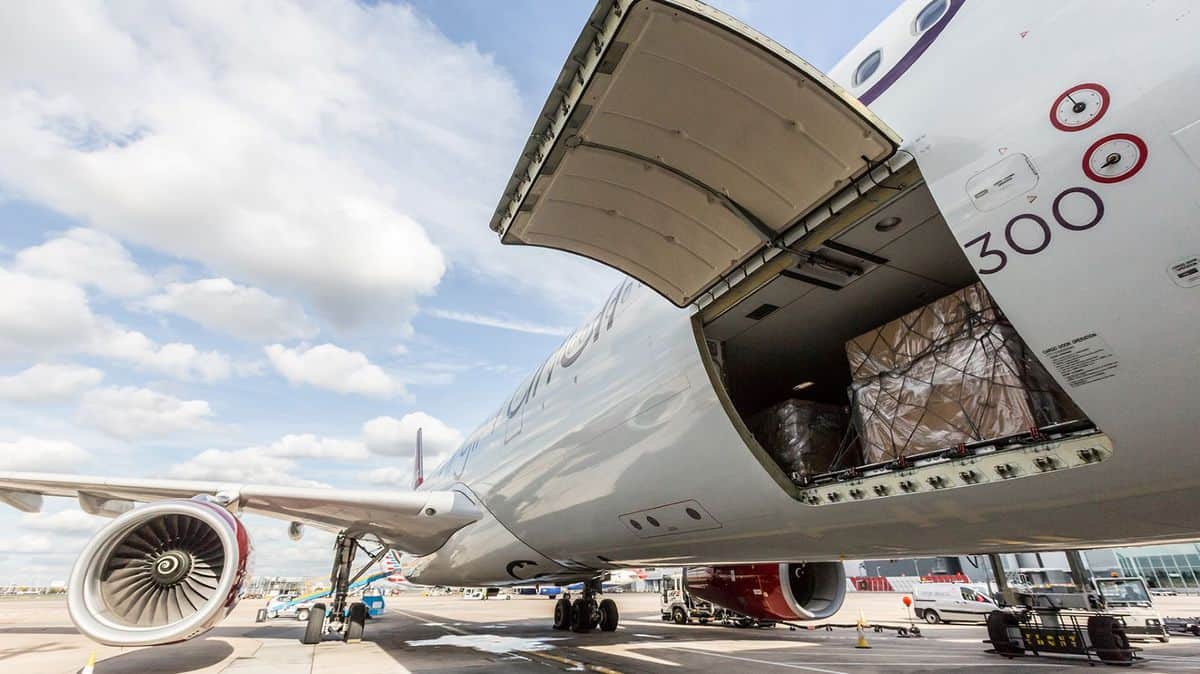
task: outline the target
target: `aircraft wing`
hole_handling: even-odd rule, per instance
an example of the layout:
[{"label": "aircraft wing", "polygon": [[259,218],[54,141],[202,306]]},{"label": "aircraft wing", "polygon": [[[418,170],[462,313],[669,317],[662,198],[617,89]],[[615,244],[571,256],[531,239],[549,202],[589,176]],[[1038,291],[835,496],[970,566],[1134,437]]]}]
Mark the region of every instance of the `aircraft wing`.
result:
[{"label": "aircraft wing", "polygon": [[96,515],[115,516],[132,508],[134,503],[207,495],[212,496],[232,510],[248,512],[307,524],[334,531],[346,530],[356,537],[374,535],[390,547],[417,555],[427,554],[439,549],[453,533],[481,517],[480,507],[459,491],[369,491],[179,480],[110,478],[67,474],[0,472],[0,501],[26,512],[40,512],[43,495],[77,498],[83,510]]}]

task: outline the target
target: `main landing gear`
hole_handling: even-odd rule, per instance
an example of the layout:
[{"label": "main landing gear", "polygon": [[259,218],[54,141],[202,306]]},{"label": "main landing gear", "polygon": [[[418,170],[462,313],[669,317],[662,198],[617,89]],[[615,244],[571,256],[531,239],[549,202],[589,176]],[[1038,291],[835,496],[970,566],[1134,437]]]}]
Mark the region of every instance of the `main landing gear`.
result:
[{"label": "main landing gear", "polygon": [[597,595],[601,593],[602,582],[599,578],[585,582],[581,594],[573,600],[569,593],[564,593],[555,603],[553,628],[559,630],[570,630],[579,633],[586,633],[598,628],[602,631],[615,631],[619,622],[619,614],[615,601],[607,598],[597,601]]},{"label": "main landing gear", "polygon": [[[305,632],[300,641],[304,644],[316,644],[322,641],[326,633],[339,633],[347,643],[361,641],[368,613],[365,605],[361,602],[348,603],[349,587],[388,552],[388,546],[381,546],[379,550],[373,552],[367,549],[355,538],[343,531],[338,534],[335,544],[335,553],[331,576],[330,604],[316,603],[309,610]],[[352,574],[354,557],[359,548],[371,558],[357,573]]]}]

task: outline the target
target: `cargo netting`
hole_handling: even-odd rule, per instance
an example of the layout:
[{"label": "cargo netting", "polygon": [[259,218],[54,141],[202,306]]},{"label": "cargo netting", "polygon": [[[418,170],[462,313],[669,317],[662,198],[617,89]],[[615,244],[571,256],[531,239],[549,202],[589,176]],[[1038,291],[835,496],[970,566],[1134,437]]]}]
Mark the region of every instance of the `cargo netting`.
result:
[{"label": "cargo netting", "polygon": [[[849,391],[854,425],[864,464],[877,463],[966,443],[1008,436],[1083,417],[1082,413],[1038,361],[980,284],[971,285],[847,342],[846,349],[853,379]],[[840,464],[851,444],[843,441],[840,454],[830,465]]]},{"label": "cargo netting", "polygon": [[748,425],[760,443],[783,470],[795,479],[802,480],[833,469],[849,425],[847,412],[843,407],[802,400],[789,399],[763,410],[750,419]]}]

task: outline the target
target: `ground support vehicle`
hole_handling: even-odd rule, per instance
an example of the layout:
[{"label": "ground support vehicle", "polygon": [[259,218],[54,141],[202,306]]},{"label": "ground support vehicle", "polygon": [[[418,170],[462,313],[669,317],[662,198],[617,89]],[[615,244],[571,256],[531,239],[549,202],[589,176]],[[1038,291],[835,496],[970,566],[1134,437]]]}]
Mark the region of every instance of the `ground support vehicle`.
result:
[{"label": "ground support vehicle", "polygon": [[999,608],[983,590],[964,583],[922,583],[917,585],[913,594],[913,609],[916,617],[930,624],[947,623],[954,621],[986,621],[987,615]]},{"label": "ground support vehicle", "polygon": [[686,570],[683,575],[663,578],[663,586],[660,597],[660,613],[663,621],[670,621],[680,625],[696,622],[707,624],[713,620],[725,621],[728,615],[731,619],[733,614],[710,602],[694,596],[687,589],[685,580]]},{"label": "ground support vehicle", "polygon": [[1169,642],[1169,633],[1161,616],[1153,605],[1152,597],[1143,579],[1135,577],[1118,577],[1116,578],[1095,578],[1093,582],[1099,607],[1105,611],[1121,617],[1126,635],[1132,639],[1154,639],[1163,643]]}]

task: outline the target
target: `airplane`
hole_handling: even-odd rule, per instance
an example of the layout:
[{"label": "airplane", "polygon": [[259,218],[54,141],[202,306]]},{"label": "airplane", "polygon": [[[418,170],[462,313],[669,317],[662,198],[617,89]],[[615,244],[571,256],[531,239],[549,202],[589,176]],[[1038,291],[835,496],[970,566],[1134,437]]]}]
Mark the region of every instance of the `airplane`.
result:
[{"label": "airplane", "polygon": [[[555,602],[555,628],[615,630],[616,605],[598,596],[603,573],[643,566],[687,566],[691,592],[757,619],[813,620],[834,614],[845,596],[843,559],[1120,546],[1200,538],[1200,432],[1194,403],[1200,399],[1200,88],[1195,86],[1200,13],[1187,0],[1133,4],[911,0],[904,2],[826,75],[753,28],[695,0],[600,0],[589,17],[536,123],[490,224],[503,244],[550,247],[597,260],[628,274],[595,315],[550,355],[447,461],[407,493],[45,474],[0,474],[0,500],[25,511],[37,510],[43,495],[75,497],[85,511],[115,517],[85,547],[70,576],[68,608],[79,631],[101,643],[134,646],[180,641],[204,632],[232,610],[251,545],[236,514],[250,512],[337,531],[329,611],[313,611],[303,641],[362,638],[362,608],[344,606],[356,551],[364,540],[404,552],[405,577],[418,584],[463,586],[586,583],[574,599]],[[794,396],[848,406],[845,342],[973,283],[982,285],[1048,377],[1077,405],[1084,418],[976,442],[957,442],[936,453],[797,478],[779,466],[747,426],[754,412]]]},{"label": "airplane", "polygon": [[402,563],[397,553],[391,549],[384,558],[381,563],[385,573],[383,577],[389,585],[389,590],[398,590],[404,592],[424,592],[430,589],[424,586],[416,585],[406,578],[401,567]]}]

